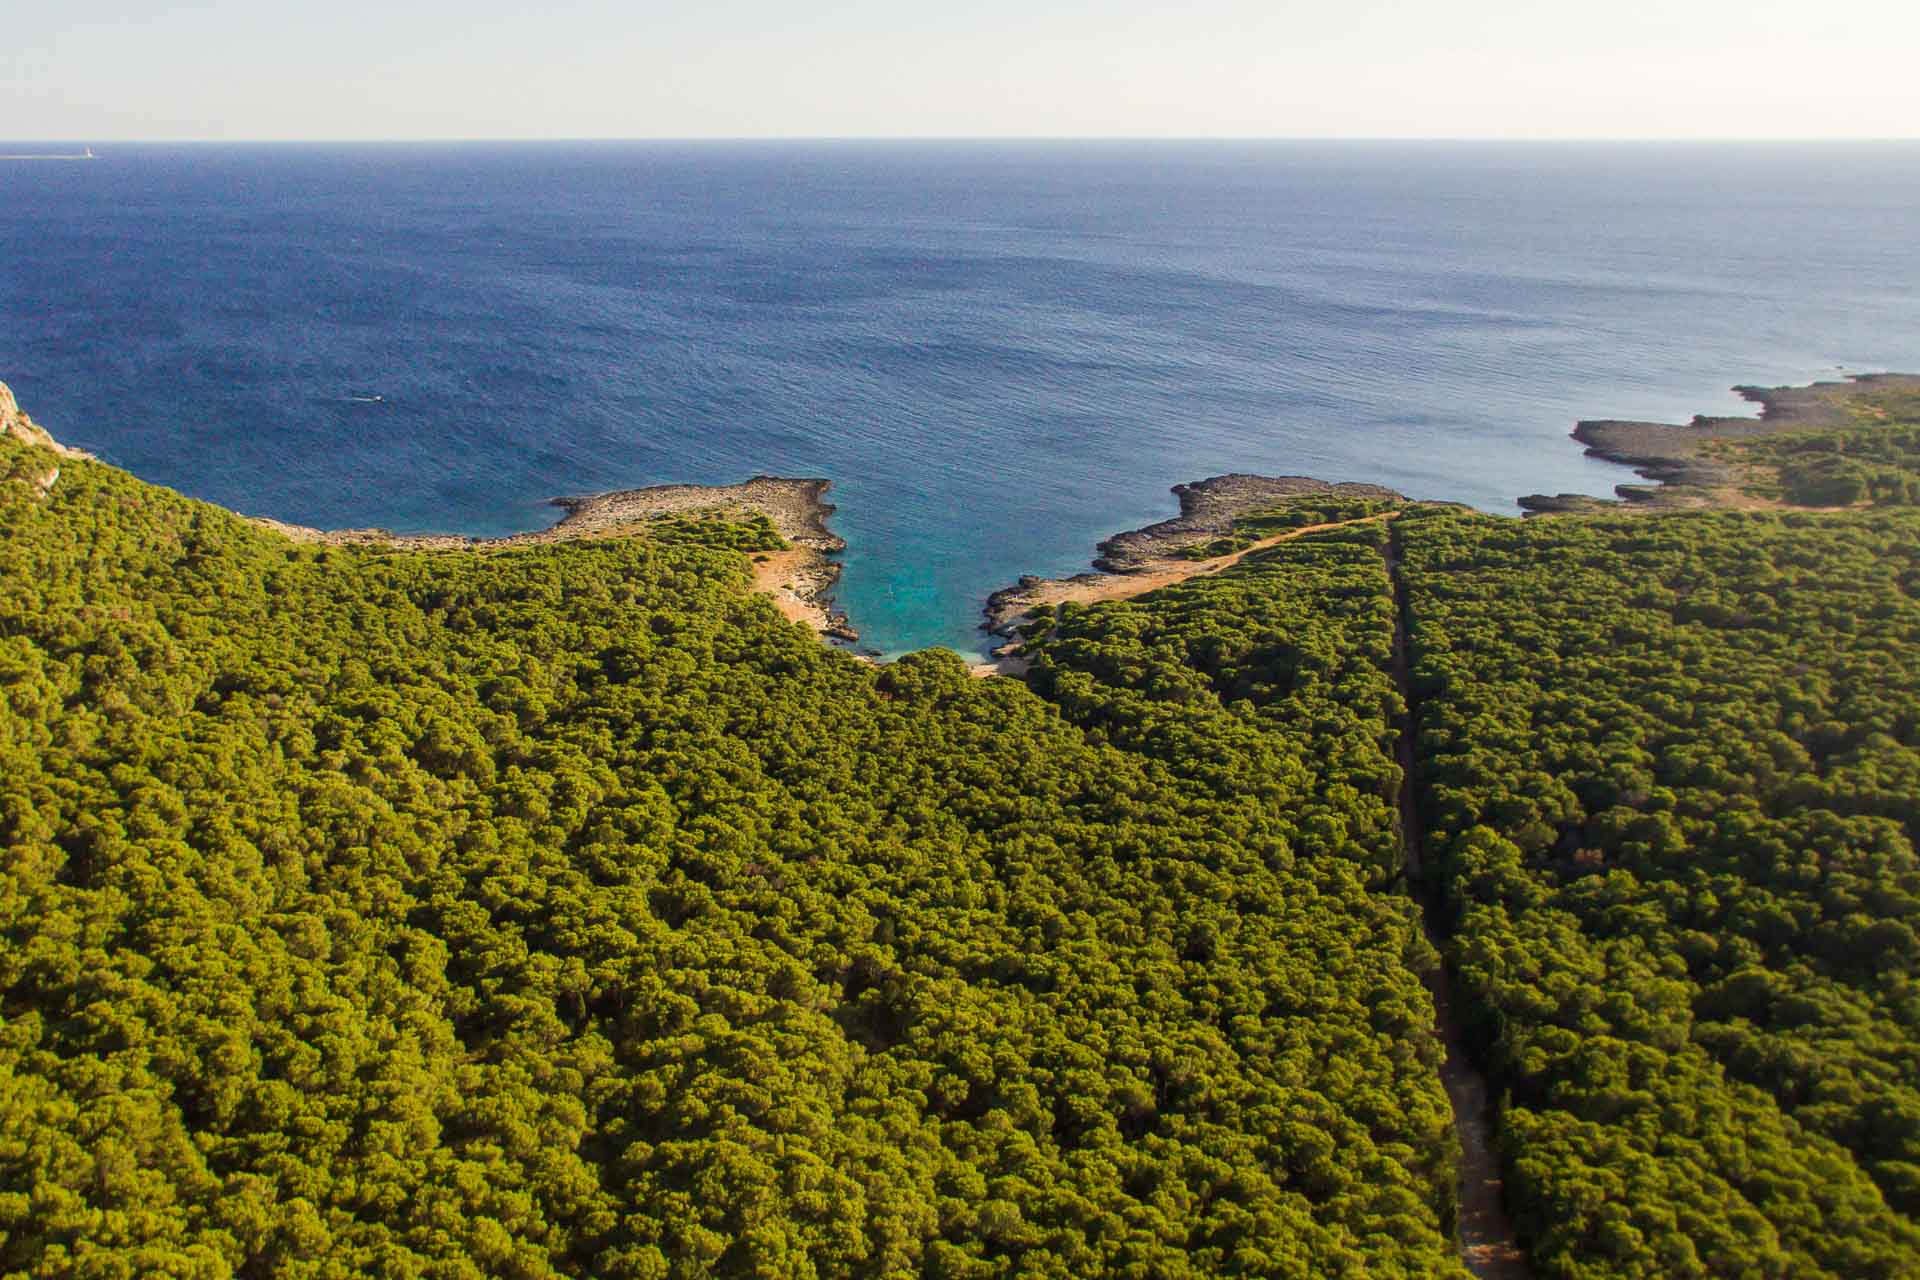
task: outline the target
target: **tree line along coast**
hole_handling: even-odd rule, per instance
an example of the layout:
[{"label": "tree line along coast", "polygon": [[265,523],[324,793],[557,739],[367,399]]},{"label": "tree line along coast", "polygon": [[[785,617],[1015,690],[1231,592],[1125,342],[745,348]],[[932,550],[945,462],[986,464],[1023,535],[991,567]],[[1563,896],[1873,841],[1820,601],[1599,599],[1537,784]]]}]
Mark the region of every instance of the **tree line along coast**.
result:
[{"label": "tree line along coast", "polygon": [[[993,618],[1023,674],[983,681],[943,650],[866,664],[793,623],[765,569],[814,531],[744,505],[689,500],[568,536],[448,550],[372,538],[302,540],[61,451],[4,397],[0,437],[0,1274],[98,1276],[1916,1276],[1920,1271],[1920,509],[1920,380],[1882,377],[1770,395],[1760,431],[1675,430],[1674,452],[1632,454],[1669,491],[1613,506],[1543,498],[1525,522],[1348,487],[1210,483],[1159,536],[1116,540],[1082,592],[1029,581]],[[1485,1111],[1449,1102],[1461,1072],[1483,1085]]]}]

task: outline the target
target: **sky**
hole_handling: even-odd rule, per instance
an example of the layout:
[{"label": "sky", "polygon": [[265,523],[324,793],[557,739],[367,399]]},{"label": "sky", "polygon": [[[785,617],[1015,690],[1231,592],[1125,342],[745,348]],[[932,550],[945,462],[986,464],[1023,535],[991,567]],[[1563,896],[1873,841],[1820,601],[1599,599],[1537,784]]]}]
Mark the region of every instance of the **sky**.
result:
[{"label": "sky", "polygon": [[873,137],[1920,138],[1920,4],[1912,0],[988,0],[822,0],[67,0],[0,0],[6,55],[0,78],[0,138],[21,141],[523,138]]}]

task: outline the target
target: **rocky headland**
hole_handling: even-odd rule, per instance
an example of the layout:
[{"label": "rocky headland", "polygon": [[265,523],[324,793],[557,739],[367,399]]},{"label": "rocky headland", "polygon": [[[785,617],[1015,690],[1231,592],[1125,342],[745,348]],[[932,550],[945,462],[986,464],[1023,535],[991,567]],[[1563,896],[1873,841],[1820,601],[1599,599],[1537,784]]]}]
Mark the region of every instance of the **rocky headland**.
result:
[{"label": "rocky headland", "polygon": [[[770,596],[788,618],[806,623],[827,637],[848,643],[859,639],[843,614],[832,606],[830,596],[841,570],[833,555],[846,546],[827,524],[836,507],[824,499],[831,482],[820,478],[789,478],[760,475],[734,485],[674,484],[550,500],[566,514],[549,528],[491,539],[449,534],[399,534],[381,528],[319,529],[261,517],[245,517],[293,540],[311,544],[439,551],[482,551],[576,539],[615,537],[640,531],[648,521],[669,516],[766,517],[789,546],[785,551],[758,553],[753,558],[753,589]],[[44,498],[59,481],[59,459],[92,458],[89,454],[62,444],[21,410],[12,391],[0,382],[0,433],[53,453],[46,465],[32,464],[23,473],[0,475],[0,482],[30,483]]]},{"label": "rocky headland", "polygon": [[827,521],[836,508],[824,499],[831,482],[820,478],[789,478],[760,475],[734,485],[671,484],[550,500],[567,513],[551,527],[497,538],[476,538],[453,535],[401,535],[380,529],[319,530],[258,517],[253,519],[298,541],[357,546],[385,546],[402,549],[481,551],[578,539],[616,537],[640,531],[648,521],[670,516],[766,517],[789,545],[786,551],[759,553],[753,557],[754,589],[770,596],[789,619],[805,622],[826,637],[849,643],[859,638],[844,614],[831,605],[830,594],[840,575],[840,564],[830,557],[845,548],[845,541],[832,532]]},{"label": "rocky headland", "polygon": [[1714,448],[1719,444],[1794,431],[1856,425],[1860,418],[1850,402],[1864,393],[1920,394],[1920,375],[1885,373],[1853,376],[1846,380],[1787,387],[1738,386],[1733,391],[1762,408],[1756,418],[1699,415],[1686,425],[1603,419],[1578,422],[1571,434],[1592,456],[1632,468],[1652,484],[1623,484],[1616,487],[1617,500],[1572,494],[1523,496],[1517,502],[1529,514],[1558,514],[1618,509],[1624,505],[1648,509],[1671,509],[1756,505],[1740,488],[1741,471]]},{"label": "rocky headland", "polygon": [[1302,476],[1273,477],[1231,473],[1172,488],[1180,503],[1180,515],[1145,527],[1117,534],[1099,543],[1093,571],[1059,579],[1024,576],[1014,585],[994,592],[986,601],[981,629],[1005,641],[992,651],[993,661],[974,666],[976,675],[1018,674],[1026,668],[1020,655],[1021,633],[1041,608],[1122,599],[1227,568],[1253,553],[1290,538],[1331,526],[1317,525],[1289,530],[1225,554],[1199,559],[1183,554],[1228,533],[1238,518],[1310,497],[1405,502],[1403,495],[1378,485],[1329,482]]},{"label": "rocky headland", "polygon": [[1397,500],[1402,496],[1381,486],[1355,483],[1333,483],[1305,476],[1275,477],[1234,473],[1171,487],[1180,504],[1180,515],[1142,528],[1117,534],[1099,543],[1093,568],[1111,574],[1132,574],[1157,566],[1182,551],[1225,534],[1241,515],[1282,505],[1305,496]]},{"label": "rocky headland", "polygon": [[[1739,386],[1733,390],[1762,409],[1757,418],[1700,415],[1687,425],[1599,419],[1579,422],[1571,434],[1593,456],[1634,468],[1647,483],[1618,485],[1612,499],[1578,494],[1530,495],[1517,500],[1528,515],[1776,505],[1742,487],[1752,478],[1718,444],[1785,432],[1857,425],[1874,415],[1873,398],[1920,396],[1920,374],[1879,373],[1791,387]],[[1174,487],[1181,514],[1144,528],[1117,534],[1100,543],[1093,571],[1055,580],[1028,575],[987,598],[981,629],[1006,642],[993,650],[994,661],[975,666],[977,674],[1018,673],[1023,632],[1041,611],[1061,605],[1124,598],[1227,567],[1253,551],[1322,526],[1276,534],[1232,554],[1194,560],[1189,550],[1221,537],[1242,516],[1312,496],[1407,501],[1401,495],[1376,485],[1328,482],[1307,477],[1230,474]]]}]

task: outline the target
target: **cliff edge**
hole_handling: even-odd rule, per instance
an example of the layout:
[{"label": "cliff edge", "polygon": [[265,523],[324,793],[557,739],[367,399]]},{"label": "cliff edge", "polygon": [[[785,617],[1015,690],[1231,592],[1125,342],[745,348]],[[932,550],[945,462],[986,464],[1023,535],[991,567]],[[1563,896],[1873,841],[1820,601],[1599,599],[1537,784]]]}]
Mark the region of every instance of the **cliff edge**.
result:
[{"label": "cliff edge", "polygon": [[62,457],[77,458],[91,458],[90,454],[61,444],[44,428],[34,423],[19,406],[13,393],[5,383],[0,382],[0,434],[18,439],[28,444],[49,449]]}]

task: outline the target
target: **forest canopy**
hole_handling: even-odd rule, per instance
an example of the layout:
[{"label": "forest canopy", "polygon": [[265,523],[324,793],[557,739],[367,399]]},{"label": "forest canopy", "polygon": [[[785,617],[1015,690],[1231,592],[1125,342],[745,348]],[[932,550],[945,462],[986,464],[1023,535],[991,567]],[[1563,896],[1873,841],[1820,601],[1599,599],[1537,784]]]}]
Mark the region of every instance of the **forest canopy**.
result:
[{"label": "forest canopy", "polygon": [[[477,554],[306,547],[96,463],[70,461],[53,487],[0,483],[0,1275],[118,1276],[1419,1276],[1460,1274],[1450,1237],[1454,1152],[1421,970],[1435,963],[1408,899],[1386,886],[1392,838],[1380,808],[1382,684],[1311,684],[1297,702],[1326,732],[1239,732],[1190,757],[1153,740],[1228,724],[1211,692],[1161,724],[1124,689],[1098,731],[1011,680],[974,681],[953,654],[925,653],[879,669],[827,648],[744,588],[764,531],[687,521],[642,536]],[[1308,602],[1266,629],[1330,653]],[[1355,622],[1378,647],[1377,580]]]},{"label": "forest canopy", "polygon": [[1920,992],[1915,986],[1920,908],[1920,513],[1876,514],[1684,513],[1506,521],[1457,513],[1411,513],[1394,524],[1405,559],[1421,779],[1454,963],[1496,1083],[1510,1099],[1502,1119],[1511,1200],[1540,1267],[1562,1276],[1694,1275],[1909,1276],[1920,1270]]},{"label": "forest canopy", "polygon": [[[1500,1161],[1520,1240],[1545,1278],[1920,1275],[1920,863],[1920,512],[1618,514],[1521,522],[1428,505],[1302,503],[1253,515],[1196,555],[1299,532],[1228,567],[1133,599],[1047,611],[1029,627],[1027,680],[979,679],[938,650],[877,667],[825,646],[749,590],[749,556],[780,545],[768,524],[678,519],[626,537],[460,553],[307,546],[91,461],[62,459],[55,484],[29,444],[0,438],[0,1276],[1457,1277],[1458,1151],[1427,983],[1445,962],[1499,1106]],[[1427,875],[1409,882],[1400,799],[1413,786]]]}]

